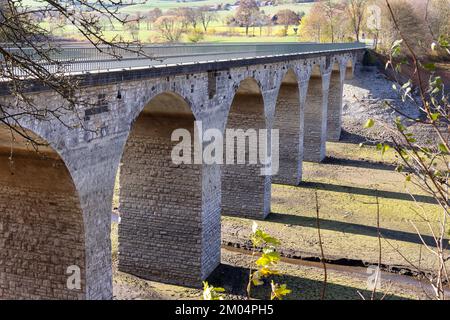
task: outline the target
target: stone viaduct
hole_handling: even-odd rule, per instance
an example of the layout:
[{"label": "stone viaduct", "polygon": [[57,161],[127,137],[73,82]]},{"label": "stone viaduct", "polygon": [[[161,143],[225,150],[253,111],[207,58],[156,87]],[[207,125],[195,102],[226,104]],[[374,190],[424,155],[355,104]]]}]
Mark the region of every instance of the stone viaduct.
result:
[{"label": "stone viaduct", "polygon": [[[320,162],[325,156],[326,141],[338,141],[340,136],[343,82],[352,76],[355,63],[365,48],[360,44],[320,45],[296,44],[289,47],[289,51],[279,53],[278,45],[265,45],[266,50],[276,54],[252,55],[217,59],[213,61],[191,61],[169,65],[89,72],[76,75],[81,80],[82,94],[92,104],[79,106],[78,112],[65,114],[64,123],[54,120],[46,121],[24,115],[19,124],[28,130],[30,135],[49,144],[37,153],[18,136],[12,141],[10,130],[0,126],[0,298],[112,299],[112,275],[110,234],[112,201],[116,177],[120,173],[119,269],[146,279],[183,285],[198,286],[220,263],[221,214],[263,219],[270,213],[271,182],[298,185],[302,177],[302,161]],[[225,165],[173,164],[169,155],[174,144],[170,139],[173,129],[184,128],[194,132],[194,120],[202,121],[202,130],[217,128],[223,131],[227,128],[276,128],[280,130],[280,171],[274,177],[257,175],[257,165]],[[54,92],[34,82],[27,93],[36,106],[64,106],[67,102]],[[68,289],[68,266],[80,267],[81,289]],[[14,102],[6,83],[0,83],[0,100]]]}]

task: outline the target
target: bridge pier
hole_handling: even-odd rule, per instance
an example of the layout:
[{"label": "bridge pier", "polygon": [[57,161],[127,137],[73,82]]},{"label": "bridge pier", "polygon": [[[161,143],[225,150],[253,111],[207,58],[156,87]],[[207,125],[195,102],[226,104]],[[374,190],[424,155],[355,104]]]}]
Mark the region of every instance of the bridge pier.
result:
[{"label": "bridge pier", "polygon": [[180,97],[169,94],[161,94],[152,100],[135,122],[125,147],[120,170],[120,211],[122,218],[119,228],[119,270],[150,280],[181,285],[199,287],[201,283],[220,263],[220,193],[207,182],[220,174],[219,167],[210,167],[200,164],[173,164],[172,150],[179,142],[171,140],[172,132],[177,129],[185,129],[194,137],[194,118],[187,103]]},{"label": "bridge pier", "polygon": [[279,129],[279,172],[271,178],[273,183],[292,185],[297,185],[301,182],[302,172],[303,148],[303,109],[300,105],[299,89],[297,79],[293,72],[289,71],[279,90],[275,113],[274,129]]},{"label": "bridge pier", "polygon": [[[325,158],[326,154],[327,124],[328,91],[329,90],[330,74],[324,74],[320,77],[317,73],[313,73],[310,78],[306,97],[304,123],[304,161],[315,162],[320,162]],[[318,69],[316,72],[320,72]]]},{"label": "bridge pier", "polygon": [[331,74],[330,80],[329,95],[328,99],[327,122],[327,141],[338,142],[340,139],[342,123],[342,112],[343,92],[344,80],[342,74],[339,70],[333,70]]},{"label": "bridge pier", "polygon": [[[237,163],[238,156],[245,154],[245,163],[239,164],[226,163],[223,168],[222,179],[222,213],[227,215],[260,219],[264,219],[270,213],[271,181],[271,177],[262,175],[261,170],[263,167],[260,162],[254,163],[250,162],[249,154],[258,155],[258,144],[250,139],[240,142],[236,139],[232,139],[236,142],[231,150],[225,146],[226,154],[234,154],[234,163]],[[234,97],[228,117],[226,128],[226,141],[230,138],[230,129],[241,129],[249,133],[254,132],[257,138],[259,129],[266,129],[264,114],[264,102],[257,83],[252,79],[247,79],[242,81],[239,89]],[[239,145],[246,149],[241,154],[238,150]]]}]

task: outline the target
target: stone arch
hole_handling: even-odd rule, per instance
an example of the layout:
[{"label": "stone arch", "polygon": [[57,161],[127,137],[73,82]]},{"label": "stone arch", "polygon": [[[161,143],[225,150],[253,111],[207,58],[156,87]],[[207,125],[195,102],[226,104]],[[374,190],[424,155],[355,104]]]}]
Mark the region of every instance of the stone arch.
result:
[{"label": "stone arch", "polygon": [[[265,115],[264,100],[260,84],[253,78],[246,78],[240,82],[236,89],[227,117],[225,129],[225,140],[234,141],[232,145],[225,145],[225,154],[229,157],[231,156],[233,163],[226,162],[222,171],[222,213],[228,215],[233,215],[256,218],[263,218],[267,216],[270,210],[270,177],[261,175],[262,165],[256,156],[256,163],[251,161],[250,154],[258,155],[258,142],[255,143],[255,136],[257,141],[260,140],[258,136],[260,129],[266,129],[266,120]],[[249,135],[241,141],[237,139],[233,138],[229,129],[242,130]],[[245,163],[237,164],[239,156],[243,155],[245,159]],[[238,147],[242,149],[242,153],[238,152]],[[248,136],[253,136],[253,141]]]},{"label": "stone arch", "polygon": [[279,130],[279,169],[278,173],[272,177],[272,182],[293,185],[298,185],[301,180],[303,149],[303,111],[300,102],[300,94],[298,77],[293,69],[289,68],[283,77],[282,81],[279,88],[275,110],[274,124],[273,129]]},{"label": "stone arch", "polygon": [[[187,130],[192,140],[188,144],[193,151],[195,119],[191,106],[185,98],[175,92],[165,91],[154,96],[145,106],[134,122],[124,149],[120,170],[120,201],[119,210],[122,219],[119,228],[119,270],[151,280],[181,285],[198,286],[201,282],[220,262],[220,214],[216,220],[211,219],[211,226],[205,223],[205,211],[202,191],[203,165],[191,163],[176,164],[172,160],[172,149],[180,142],[171,140],[172,132],[177,129]],[[206,242],[206,234],[218,228],[219,233],[209,237],[213,240]]]},{"label": "stone arch", "polygon": [[10,130],[5,126],[0,126],[0,299],[88,299],[86,285],[86,259],[84,219],[79,196],[70,172],[59,153],[40,136],[26,129],[20,129],[27,137],[42,144],[37,151],[30,145],[29,141],[16,133],[12,139]]},{"label": "stone arch", "polygon": [[314,62],[311,67],[311,72],[308,84],[307,95],[306,93],[304,124],[304,161],[319,162],[325,158],[326,149],[327,104],[328,104],[327,97],[329,81],[329,74],[323,73],[324,71],[318,63]]}]

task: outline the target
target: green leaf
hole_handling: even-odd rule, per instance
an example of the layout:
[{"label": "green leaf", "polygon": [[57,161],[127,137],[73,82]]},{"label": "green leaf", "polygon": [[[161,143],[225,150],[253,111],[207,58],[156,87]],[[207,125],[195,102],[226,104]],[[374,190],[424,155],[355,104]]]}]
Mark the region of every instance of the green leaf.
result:
[{"label": "green leaf", "polygon": [[265,234],[264,232],[262,236],[264,241],[268,244],[270,244],[276,246],[280,244],[279,240],[271,236],[266,233]]},{"label": "green leaf", "polygon": [[407,81],[407,82],[403,84],[401,88],[404,89],[406,89],[410,87],[411,85],[411,80]]},{"label": "green leaf", "polygon": [[370,128],[374,126],[375,122],[373,119],[368,119],[364,126],[364,128]]},{"label": "green leaf", "polygon": [[406,129],[406,127],[402,124],[401,119],[400,117],[397,117],[395,121],[396,126],[397,128],[400,132],[404,132]]},{"label": "green leaf", "polygon": [[438,146],[439,150],[443,153],[448,154],[449,152],[449,151],[446,145],[442,143],[441,142]]},{"label": "green leaf", "polygon": [[436,67],[434,63],[425,63],[423,66],[426,70],[431,71],[435,71],[436,69]]},{"label": "green leaf", "polygon": [[429,116],[431,116],[431,118],[433,121],[437,121],[439,119],[440,115],[440,113],[433,113]]},{"label": "green leaf", "polygon": [[271,285],[272,291],[271,296],[271,300],[277,299],[281,300],[287,295],[291,293],[291,290],[287,288],[286,284],[281,284],[283,285],[276,284],[272,279]]},{"label": "green leaf", "polygon": [[387,152],[390,148],[390,146],[386,144],[384,144],[382,148],[382,155],[386,154],[384,153]]},{"label": "green leaf", "polygon": [[203,284],[203,300],[223,300],[223,297],[218,293],[225,292],[225,289],[220,287],[216,287],[218,288],[209,285],[207,281],[204,281]]},{"label": "green leaf", "polygon": [[391,53],[393,57],[394,57],[398,56],[401,52],[401,45],[403,42],[403,40],[396,40],[393,44],[391,48]]},{"label": "green leaf", "polygon": [[443,48],[449,48],[450,46],[450,45],[449,41],[445,35],[441,35],[438,40],[439,45]]},{"label": "green leaf", "polygon": [[261,256],[258,260],[257,258],[256,264],[259,266],[265,266],[269,264],[270,264],[271,260],[266,256],[265,255]]},{"label": "green leaf", "polygon": [[253,285],[258,286],[264,284],[264,283],[261,279],[261,275],[259,271],[255,271],[252,275],[252,281]]}]

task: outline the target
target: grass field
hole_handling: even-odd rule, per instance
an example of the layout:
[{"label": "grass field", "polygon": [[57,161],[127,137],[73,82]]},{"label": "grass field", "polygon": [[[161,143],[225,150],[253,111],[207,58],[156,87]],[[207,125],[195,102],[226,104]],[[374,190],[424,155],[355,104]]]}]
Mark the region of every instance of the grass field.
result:
[{"label": "grass field", "polygon": [[233,4],[237,1],[233,0],[220,0],[222,1],[214,0],[192,1],[179,2],[171,0],[160,0],[152,1],[154,0],[149,0],[144,3],[125,7],[120,11],[129,13],[142,12],[156,8],[158,8],[164,11],[165,10],[182,7],[194,7],[207,6],[211,6],[219,4]]},{"label": "grass field", "polygon": [[[289,28],[287,36],[282,36],[282,26],[275,26],[259,28],[250,28],[250,35],[246,36],[244,27],[231,27],[226,25],[225,21],[228,16],[234,15],[236,8],[230,10],[217,11],[217,20],[211,23],[208,30],[200,41],[217,43],[218,42],[292,42],[299,41],[298,35],[294,32],[293,27]],[[149,11],[155,8],[160,8],[163,12],[172,9],[182,7],[195,7],[218,4],[235,3],[235,0],[227,0],[223,1],[211,0],[179,2],[171,0],[161,0],[157,1],[147,1],[141,4],[126,6],[119,10],[120,13],[129,14],[137,14],[144,15]],[[104,35],[108,40],[119,37],[127,41],[134,40],[138,40],[144,43],[159,42],[163,41],[159,36],[158,32],[152,27],[148,28],[146,21],[139,24],[139,31],[133,35],[128,29],[116,22],[111,25],[105,18],[104,29]],[[290,9],[297,12],[303,12],[308,13],[313,4],[310,3],[294,3],[274,6],[264,6],[259,8],[267,14],[273,15],[280,10],[285,9]],[[43,27],[49,30],[53,30],[54,34],[58,36],[75,40],[85,40],[83,36],[72,26],[68,25],[61,29],[56,29],[55,26],[47,21],[42,23]],[[184,34],[181,40],[183,42],[190,42],[192,29]],[[38,6],[39,2],[32,0],[25,0],[24,3],[30,6]]]}]

